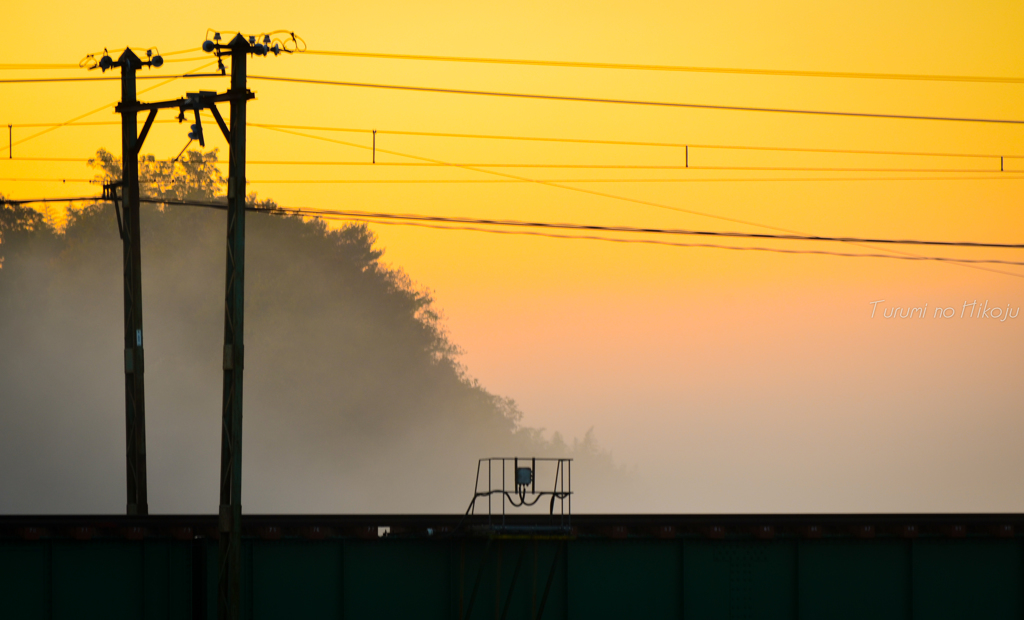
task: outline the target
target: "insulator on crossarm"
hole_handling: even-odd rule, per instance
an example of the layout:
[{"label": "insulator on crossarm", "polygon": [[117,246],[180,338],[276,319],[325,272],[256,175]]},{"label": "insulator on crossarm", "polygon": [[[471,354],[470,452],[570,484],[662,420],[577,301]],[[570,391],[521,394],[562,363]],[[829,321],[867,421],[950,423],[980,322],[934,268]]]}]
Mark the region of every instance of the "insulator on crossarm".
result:
[{"label": "insulator on crossarm", "polygon": [[199,142],[201,146],[205,147],[205,142],[204,140],[202,128],[200,124],[196,123],[191,125],[191,130],[188,135],[190,140],[194,140]]}]

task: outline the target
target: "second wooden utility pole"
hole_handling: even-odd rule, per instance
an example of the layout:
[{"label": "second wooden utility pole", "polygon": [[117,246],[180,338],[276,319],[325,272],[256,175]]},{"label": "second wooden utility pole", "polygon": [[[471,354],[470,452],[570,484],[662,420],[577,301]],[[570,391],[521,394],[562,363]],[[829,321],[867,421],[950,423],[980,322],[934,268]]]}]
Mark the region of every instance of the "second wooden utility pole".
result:
[{"label": "second wooden utility pole", "polygon": [[227,255],[223,365],[222,443],[220,472],[219,545],[220,567],[218,589],[218,611],[220,620],[238,620],[240,607],[241,569],[241,512],[242,436],[244,344],[245,209],[246,107],[250,94],[246,87],[247,55],[255,51],[249,42],[239,34],[227,46],[231,53],[230,119],[227,232]]}]

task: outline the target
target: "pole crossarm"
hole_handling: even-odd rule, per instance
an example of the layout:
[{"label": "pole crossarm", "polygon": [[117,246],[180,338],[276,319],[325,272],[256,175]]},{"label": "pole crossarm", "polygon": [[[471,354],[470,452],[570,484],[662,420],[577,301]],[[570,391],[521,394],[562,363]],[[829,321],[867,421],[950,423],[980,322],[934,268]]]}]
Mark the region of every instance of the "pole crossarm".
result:
[{"label": "pole crossarm", "polygon": [[139,102],[123,102],[115,106],[115,112],[121,113],[125,112],[176,108],[183,109],[207,109],[220,102],[229,102],[239,100],[249,100],[255,98],[255,93],[247,89],[242,93],[233,93],[229,91],[224,93],[205,95],[198,97],[185,97],[174,100],[147,103]]}]

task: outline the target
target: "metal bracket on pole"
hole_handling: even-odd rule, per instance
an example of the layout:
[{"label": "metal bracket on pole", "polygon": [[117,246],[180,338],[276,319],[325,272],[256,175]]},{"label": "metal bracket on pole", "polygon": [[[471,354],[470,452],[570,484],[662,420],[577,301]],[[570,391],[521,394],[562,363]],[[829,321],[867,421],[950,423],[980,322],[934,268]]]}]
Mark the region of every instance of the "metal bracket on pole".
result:
[{"label": "metal bracket on pole", "polygon": [[210,104],[209,108],[213,115],[226,140],[231,144],[231,134],[223,118],[215,104]]},{"label": "metal bracket on pole", "polygon": [[137,158],[140,151],[153,123],[154,122],[157,110],[155,109],[150,110],[141,132],[137,140],[135,147],[135,154]]},{"label": "metal bracket on pole", "polygon": [[117,192],[116,188],[122,186],[122,182],[117,182],[105,183],[103,186],[102,200],[110,200],[114,205],[119,235],[120,239],[124,240],[125,234]]}]

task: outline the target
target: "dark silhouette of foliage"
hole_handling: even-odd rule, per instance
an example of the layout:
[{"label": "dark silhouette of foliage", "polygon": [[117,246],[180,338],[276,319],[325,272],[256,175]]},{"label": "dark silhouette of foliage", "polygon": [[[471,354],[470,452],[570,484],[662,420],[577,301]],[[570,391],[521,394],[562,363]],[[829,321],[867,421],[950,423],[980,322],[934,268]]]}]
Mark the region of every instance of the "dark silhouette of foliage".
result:
[{"label": "dark silhouette of foliage", "polygon": [[[469,499],[476,458],[502,453],[566,456],[574,453],[611,472],[610,456],[598,449],[591,434],[570,448],[558,436],[546,441],[538,429],[524,428],[515,401],[489,393],[462,366],[428,290],[416,287],[403,271],[383,264],[374,233],[361,222],[330,229],[321,221],[282,214],[273,202],[249,195],[249,204],[259,210],[247,214],[246,327],[246,472],[257,472],[246,487],[270,506],[300,489],[337,492],[323,509],[460,510]],[[219,438],[220,345],[222,341],[225,244],[224,212],[199,207],[142,205],[143,284],[148,422],[152,475],[160,476],[161,437],[175,446],[163,459],[174,464],[174,478],[205,475],[204,485],[215,485],[215,459]],[[52,409],[68,412],[120,411],[123,395],[118,386],[121,333],[121,250],[112,205],[100,203],[69,212],[65,228],[59,232],[34,210],[14,205],[0,205],[0,254],[5,256],[0,278],[0,340],[19,355],[33,354],[32,339],[66,344],[62,360],[69,380],[82,387],[63,398],[48,397]],[[217,152],[190,151],[178,162],[159,162],[148,156],[141,161],[142,195],[159,200],[216,201],[225,181],[217,169]],[[0,371],[0,408],[17,407],[34,393],[10,384]],[[104,180],[118,179],[121,171],[118,159],[102,149],[90,163]],[[203,468],[187,456],[193,448],[206,455]],[[105,433],[123,437],[114,415]],[[203,436],[202,447],[189,448],[188,434]],[[195,498],[182,490],[178,504],[194,505]],[[7,301],[32,297],[32,307]],[[159,505],[158,483],[150,494]],[[120,477],[106,482],[116,491]]]}]

